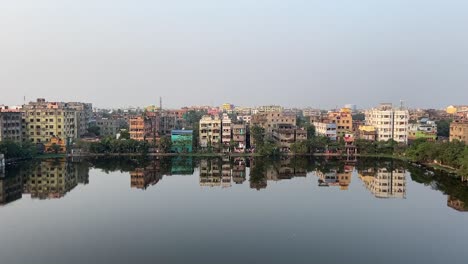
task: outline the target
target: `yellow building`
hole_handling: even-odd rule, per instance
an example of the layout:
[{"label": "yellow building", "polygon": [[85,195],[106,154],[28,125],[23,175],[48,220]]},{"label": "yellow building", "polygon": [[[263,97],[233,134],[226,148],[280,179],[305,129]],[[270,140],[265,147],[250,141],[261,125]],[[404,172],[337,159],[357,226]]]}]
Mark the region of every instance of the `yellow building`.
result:
[{"label": "yellow building", "polygon": [[352,128],[353,122],[352,113],[351,109],[347,108],[343,108],[339,111],[329,112],[328,114],[328,118],[331,122],[336,124],[337,126],[337,133],[338,137],[343,137],[345,133],[350,133],[352,132]]},{"label": "yellow building", "polygon": [[28,140],[34,143],[39,143],[46,144],[54,137],[58,137],[66,142],[69,139],[75,139],[79,137],[78,132],[76,128],[78,127],[75,110],[67,108],[64,103],[54,102],[47,102],[43,99],[38,99],[37,102],[33,102],[23,106],[23,139]]},{"label": "yellow building", "polygon": [[465,143],[468,143],[468,121],[455,121],[450,124],[450,142],[455,141],[453,140],[458,140]]}]

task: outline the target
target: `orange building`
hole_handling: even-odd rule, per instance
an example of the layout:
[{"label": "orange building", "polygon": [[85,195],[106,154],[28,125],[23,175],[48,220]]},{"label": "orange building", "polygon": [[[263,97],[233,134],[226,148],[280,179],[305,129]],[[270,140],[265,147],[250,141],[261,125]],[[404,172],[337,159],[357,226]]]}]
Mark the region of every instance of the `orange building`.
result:
[{"label": "orange building", "polygon": [[52,136],[50,139],[50,141],[46,142],[44,146],[46,154],[47,153],[65,153],[66,151],[66,145],[63,139],[60,138],[56,136]]},{"label": "orange building", "polygon": [[132,117],[130,118],[129,127],[130,139],[141,141],[145,141],[145,124],[144,117],[142,116],[135,116],[137,117]]},{"label": "orange building", "polygon": [[347,133],[352,132],[353,128],[353,121],[351,109],[347,108],[343,108],[339,111],[329,112],[328,114],[328,118],[331,122],[336,124],[337,126],[337,133],[338,137],[342,137]]}]

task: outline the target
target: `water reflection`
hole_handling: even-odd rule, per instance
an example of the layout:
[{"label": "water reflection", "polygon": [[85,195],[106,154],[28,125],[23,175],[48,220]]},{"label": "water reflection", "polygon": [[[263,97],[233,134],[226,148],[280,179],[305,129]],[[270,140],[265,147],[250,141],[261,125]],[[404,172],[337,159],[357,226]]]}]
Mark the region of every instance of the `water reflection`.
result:
[{"label": "water reflection", "polygon": [[105,172],[120,171],[129,175],[131,189],[146,190],[160,184],[165,176],[178,175],[190,175],[198,177],[198,184],[204,188],[231,188],[236,185],[243,185],[248,181],[247,187],[260,191],[266,189],[271,182],[289,181],[298,178],[313,178],[313,184],[321,188],[337,189],[343,191],[360,191],[350,187],[353,180],[363,186],[376,198],[390,198],[405,199],[407,194],[407,175],[414,181],[428,186],[447,195],[447,206],[458,211],[468,211],[468,188],[466,184],[461,184],[460,180],[441,173],[434,173],[401,162],[389,160],[364,159],[350,163],[335,159],[327,160],[298,157],[284,157],[275,159],[235,157],[197,159],[190,157],[162,157],[152,159],[102,158],[76,162],[63,159],[56,159],[31,162],[8,168],[0,178],[0,204],[5,205],[21,199],[25,194],[34,199],[55,199],[63,197],[80,184],[85,185],[89,183],[89,172],[91,167]]}]

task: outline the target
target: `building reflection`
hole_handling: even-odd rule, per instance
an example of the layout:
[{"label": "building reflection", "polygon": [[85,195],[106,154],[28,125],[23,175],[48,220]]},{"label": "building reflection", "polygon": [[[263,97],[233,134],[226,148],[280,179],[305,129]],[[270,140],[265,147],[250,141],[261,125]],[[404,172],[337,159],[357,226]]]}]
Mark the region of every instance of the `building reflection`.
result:
[{"label": "building reflection", "polygon": [[317,169],[315,173],[318,178],[318,182],[319,186],[324,187],[334,186],[340,188],[340,190],[348,190],[351,183],[352,175],[353,169],[354,171],[354,166],[349,165],[345,164],[340,164],[342,165],[330,168],[323,168]]},{"label": "building reflection", "polygon": [[142,190],[146,190],[150,186],[155,185],[162,179],[163,175],[161,160],[159,159],[152,160],[148,165],[142,167],[138,167],[134,169],[134,170],[130,172],[130,184],[131,188],[141,189]]},{"label": "building reflection", "polygon": [[452,196],[448,195],[447,202],[447,206],[461,212],[468,212],[468,207],[466,203]]},{"label": "building reflection", "polygon": [[22,198],[23,186],[23,182],[22,178],[20,174],[18,174],[12,177],[6,177],[4,174],[0,179],[0,205],[1,205],[7,204],[13,202]]},{"label": "building reflection", "polygon": [[402,168],[394,168],[393,163],[389,162],[387,167],[371,167],[358,171],[359,178],[361,179],[367,189],[377,198],[406,198],[406,171]]},{"label": "building reflection", "polygon": [[273,181],[290,180],[296,177],[306,177],[307,173],[306,165],[308,160],[301,158],[297,158],[288,156],[284,156],[272,161],[261,158],[255,158],[251,159],[250,164],[250,187],[254,189],[260,190],[266,188],[268,184],[268,181]]},{"label": "building reflection", "polygon": [[200,169],[199,182],[200,186],[214,187],[218,187],[222,185],[221,183],[222,179],[221,169],[222,167],[222,163],[220,159],[202,159],[200,162]]},{"label": "building reflection", "polygon": [[60,198],[77,186],[79,184],[87,184],[89,181],[89,169],[87,166],[83,166],[79,164],[75,165],[71,162],[67,162],[64,158],[59,160],[47,160],[42,162],[30,170],[23,172],[23,193],[31,195],[31,198],[44,199],[51,199]]},{"label": "building reflection", "polygon": [[25,165],[19,168],[12,168],[4,177],[0,178],[0,204],[7,204],[17,200],[21,199],[23,194],[29,194],[32,199],[51,199],[60,198],[73,189],[79,184],[89,184],[89,165],[82,163],[76,163],[68,162],[64,159],[55,159],[53,160],[45,160],[37,163]]},{"label": "building reflection", "polygon": [[233,162],[232,177],[234,183],[237,184],[241,184],[245,182],[246,180],[246,167],[247,169],[246,159],[242,157],[237,157],[239,158],[235,158]]}]

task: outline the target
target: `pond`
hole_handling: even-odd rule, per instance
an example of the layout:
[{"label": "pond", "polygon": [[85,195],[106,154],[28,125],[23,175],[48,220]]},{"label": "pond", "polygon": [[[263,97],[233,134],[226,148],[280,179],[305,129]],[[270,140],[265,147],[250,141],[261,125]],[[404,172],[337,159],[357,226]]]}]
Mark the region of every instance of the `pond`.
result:
[{"label": "pond", "polygon": [[135,159],[106,158],[69,161],[58,159],[28,162],[8,167],[0,178],[0,263],[289,263],[465,263],[468,259],[468,186],[457,179],[439,172],[434,173],[399,161],[378,159],[362,159],[352,163],[332,159],[296,158],[225,158],[199,159],[187,157]]}]

